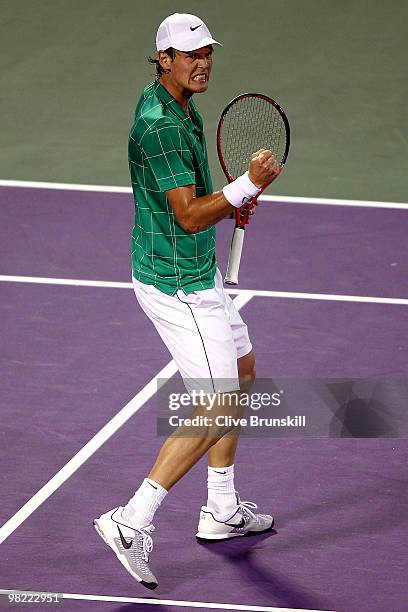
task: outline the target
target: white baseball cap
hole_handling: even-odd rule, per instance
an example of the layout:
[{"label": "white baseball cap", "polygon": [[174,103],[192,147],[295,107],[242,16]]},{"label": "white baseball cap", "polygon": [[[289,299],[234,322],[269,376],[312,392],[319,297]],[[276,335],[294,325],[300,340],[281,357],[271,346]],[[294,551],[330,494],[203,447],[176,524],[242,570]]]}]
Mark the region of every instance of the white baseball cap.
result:
[{"label": "white baseball cap", "polygon": [[213,39],[210,32],[207,27],[201,19],[193,15],[176,13],[167,17],[158,27],[156,38],[156,45],[157,51],[165,50],[171,47],[180,51],[192,51],[210,45],[215,45],[222,46],[220,43]]}]

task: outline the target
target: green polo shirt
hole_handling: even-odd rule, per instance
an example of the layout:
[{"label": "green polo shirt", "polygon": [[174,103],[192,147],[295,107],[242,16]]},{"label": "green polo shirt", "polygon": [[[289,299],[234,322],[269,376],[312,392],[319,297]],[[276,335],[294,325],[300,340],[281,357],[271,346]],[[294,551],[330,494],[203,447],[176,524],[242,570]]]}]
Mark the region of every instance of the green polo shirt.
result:
[{"label": "green polo shirt", "polygon": [[145,88],[135,111],[135,120],[129,136],[129,163],[135,206],[135,218],[131,244],[132,256],[132,269],[134,277],[143,283],[152,285],[167,294],[173,295],[181,288],[185,293],[214,287],[214,278],[216,270],[215,243],[216,235],[215,226],[194,234],[189,234],[180,226],[166,196],[166,191],[180,186],[195,185],[197,198],[213,192],[209,168],[202,119],[193,101],[189,105],[191,117],[187,116],[180,105],[159,82],[155,81]]}]

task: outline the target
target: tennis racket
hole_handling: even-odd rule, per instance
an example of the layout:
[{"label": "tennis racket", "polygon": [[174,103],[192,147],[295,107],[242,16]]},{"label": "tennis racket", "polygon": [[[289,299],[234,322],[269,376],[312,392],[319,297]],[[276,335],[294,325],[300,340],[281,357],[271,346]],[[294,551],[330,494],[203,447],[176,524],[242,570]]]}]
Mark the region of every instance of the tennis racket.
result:
[{"label": "tennis racket", "polygon": [[[272,99],[262,94],[246,93],[238,96],[231,101],[222,112],[217,131],[217,148],[219,160],[227,180],[231,182],[246,172],[251,155],[261,148],[271,150],[281,168],[285,165],[288,155],[290,143],[290,129],[288,120],[282,108]],[[252,198],[236,211],[236,223],[233,234],[225,279],[225,283],[234,285],[238,284],[238,275],[245,233],[245,226],[248,222],[251,208],[257,203],[257,199],[270,183],[263,185],[258,195]]]}]

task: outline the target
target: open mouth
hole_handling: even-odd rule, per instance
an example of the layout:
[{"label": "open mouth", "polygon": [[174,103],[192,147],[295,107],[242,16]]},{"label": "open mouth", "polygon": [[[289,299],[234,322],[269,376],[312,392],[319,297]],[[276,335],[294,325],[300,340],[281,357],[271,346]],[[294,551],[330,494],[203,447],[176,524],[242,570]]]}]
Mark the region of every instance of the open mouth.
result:
[{"label": "open mouth", "polygon": [[203,73],[199,74],[198,74],[193,77],[192,80],[196,82],[205,83],[207,80],[207,75]]}]

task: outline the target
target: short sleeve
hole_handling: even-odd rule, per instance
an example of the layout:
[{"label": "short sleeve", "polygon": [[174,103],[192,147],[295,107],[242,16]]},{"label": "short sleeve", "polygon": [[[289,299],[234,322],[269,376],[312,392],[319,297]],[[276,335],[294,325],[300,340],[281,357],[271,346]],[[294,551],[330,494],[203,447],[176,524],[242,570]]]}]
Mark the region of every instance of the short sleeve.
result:
[{"label": "short sleeve", "polygon": [[142,147],[145,158],[145,162],[151,170],[157,183],[159,190],[163,192],[177,187],[195,184],[195,176],[191,146],[182,128],[176,125],[165,125],[165,126],[152,129],[148,131],[145,135],[142,142]]}]

